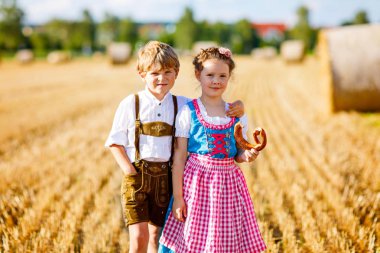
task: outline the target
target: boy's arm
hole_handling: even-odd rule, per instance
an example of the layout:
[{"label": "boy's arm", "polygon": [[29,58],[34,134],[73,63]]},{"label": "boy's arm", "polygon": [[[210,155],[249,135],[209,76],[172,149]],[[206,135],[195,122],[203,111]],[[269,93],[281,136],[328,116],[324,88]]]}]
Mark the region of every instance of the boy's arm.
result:
[{"label": "boy's arm", "polygon": [[187,147],[188,139],[183,137],[177,137],[175,143],[175,147],[173,161],[172,175],[173,185],[173,194],[174,200],[172,210],[174,217],[180,221],[184,221],[187,215],[186,206],[183,197],[183,174],[185,165],[187,158]]},{"label": "boy's arm", "polygon": [[227,110],[226,115],[229,117],[237,117],[239,118],[243,116],[244,114],[244,105],[242,101],[240,100],[238,100],[229,105],[229,109]]},{"label": "boy's arm", "polygon": [[119,166],[122,170],[125,175],[137,173],[137,172],[132,164],[129,159],[125,151],[125,150],[124,146],[113,144],[110,147],[110,149],[115,159]]}]

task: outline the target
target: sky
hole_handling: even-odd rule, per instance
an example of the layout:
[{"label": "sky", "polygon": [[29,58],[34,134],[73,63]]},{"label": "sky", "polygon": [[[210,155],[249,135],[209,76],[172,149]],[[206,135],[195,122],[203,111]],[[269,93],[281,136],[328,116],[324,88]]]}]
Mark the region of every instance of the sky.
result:
[{"label": "sky", "polygon": [[72,20],[80,18],[83,10],[88,9],[94,18],[98,21],[102,20],[107,12],[115,15],[121,18],[130,18],[137,22],[176,22],[183,14],[185,7],[190,7],[193,11],[196,21],[207,20],[211,22],[219,21],[227,23],[232,23],[238,20],[245,18],[253,22],[281,22],[291,26],[296,22],[296,11],[299,6],[304,5],[308,7],[310,11],[309,17],[311,25],[318,26],[336,26],[345,21],[353,19],[357,11],[362,10],[366,11],[369,19],[373,23],[380,23],[380,0],[18,0],[17,3],[22,8],[26,15],[25,19],[28,24],[41,24],[53,18],[60,18]]}]

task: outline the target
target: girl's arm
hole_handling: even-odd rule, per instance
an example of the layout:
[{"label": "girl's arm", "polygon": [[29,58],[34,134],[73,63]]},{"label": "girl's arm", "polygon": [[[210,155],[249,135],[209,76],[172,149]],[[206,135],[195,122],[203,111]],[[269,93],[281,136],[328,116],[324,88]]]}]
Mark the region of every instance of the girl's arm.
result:
[{"label": "girl's arm", "polygon": [[137,173],[137,172],[132,164],[129,159],[125,151],[125,150],[124,146],[115,144],[112,144],[110,147],[111,152],[113,155],[120,168],[121,168],[125,175]]},{"label": "girl's arm", "polygon": [[174,148],[173,166],[172,170],[173,190],[173,197],[174,199],[172,208],[173,216],[178,220],[184,222],[187,215],[186,205],[183,196],[183,179],[184,169],[187,158],[187,147],[188,139],[183,137],[177,137],[175,143]]}]

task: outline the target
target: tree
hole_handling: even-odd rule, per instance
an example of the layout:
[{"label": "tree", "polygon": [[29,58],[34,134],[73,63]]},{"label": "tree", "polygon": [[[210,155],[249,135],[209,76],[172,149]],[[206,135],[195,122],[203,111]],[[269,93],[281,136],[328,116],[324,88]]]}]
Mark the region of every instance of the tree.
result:
[{"label": "tree", "polygon": [[174,39],[175,45],[177,48],[184,49],[191,49],[192,46],[196,38],[197,32],[197,25],[193,17],[193,13],[191,9],[187,7],[185,10],[184,14],[180,19],[176,25],[176,30],[174,34]]},{"label": "tree", "polygon": [[96,25],[91,14],[89,10],[88,11],[87,9],[83,11],[82,16],[82,20],[79,24],[79,28],[78,28],[83,37],[82,38],[82,48],[84,47],[88,48],[92,51],[94,49],[95,45],[96,29]]},{"label": "tree", "polygon": [[233,33],[231,39],[231,47],[233,51],[233,52],[238,53],[246,53],[244,54],[250,53],[253,47],[258,45],[258,37],[255,32],[255,31],[252,26],[251,21],[250,23],[247,19],[243,19],[235,23],[233,27]]},{"label": "tree", "polygon": [[218,44],[228,46],[226,47],[230,47],[230,39],[232,35],[232,30],[230,26],[221,22],[216,22],[212,27],[213,32],[213,36],[212,40],[216,41]]},{"label": "tree", "polygon": [[365,24],[369,23],[369,18],[368,20],[367,13],[365,11],[361,10],[362,11],[358,11],[355,16],[353,23],[356,24]]},{"label": "tree", "polygon": [[354,18],[351,20],[345,21],[340,25],[345,26],[352,25],[365,24],[369,23],[369,18],[368,20],[367,13],[363,10],[361,10],[356,13]]},{"label": "tree", "polygon": [[302,40],[305,44],[306,49],[310,50],[314,48],[316,41],[316,32],[311,26],[309,22],[309,11],[306,6],[302,6],[298,8],[297,13],[298,19],[296,25],[290,30],[289,34],[292,39],[295,39]]},{"label": "tree", "polygon": [[24,15],[23,11],[17,6],[16,0],[0,0],[0,48],[8,50],[16,50],[21,44],[25,42],[25,39],[22,34],[22,23]]},{"label": "tree", "polygon": [[105,18],[103,21],[98,24],[97,31],[97,35],[96,40],[98,44],[102,47],[106,47],[109,43],[116,40],[119,36],[119,26],[120,20],[115,16],[108,13],[106,13]]},{"label": "tree", "polygon": [[119,31],[117,40],[130,43],[132,48],[133,48],[138,38],[138,32],[136,23],[135,23],[130,19],[129,18],[127,19],[121,20],[119,26]]}]

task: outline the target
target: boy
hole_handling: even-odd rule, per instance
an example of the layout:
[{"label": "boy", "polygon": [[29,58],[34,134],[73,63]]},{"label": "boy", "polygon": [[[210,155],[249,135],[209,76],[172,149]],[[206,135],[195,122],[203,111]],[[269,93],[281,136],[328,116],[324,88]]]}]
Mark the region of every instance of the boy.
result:
[{"label": "boy", "polygon": [[[169,45],[156,41],[151,41],[138,51],[137,67],[138,73],[146,85],[145,90],[141,91],[134,95],[130,95],[121,102],[116,112],[112,128],[105,145],[109,147],[116,161],[124,174],[121,190],[121,197],[125,222],[129,230],[130,252],[157,252],[159,235],[164,222],[166,211],[171,197],[171,165],[175,117],[177,111],[190,100],[181,96],[173,96],[169,91],[173,87],[178,74],[180,65],[177,55]],[[236,116],[243,116],[243,104],[238,100],[230,111]]]}]

